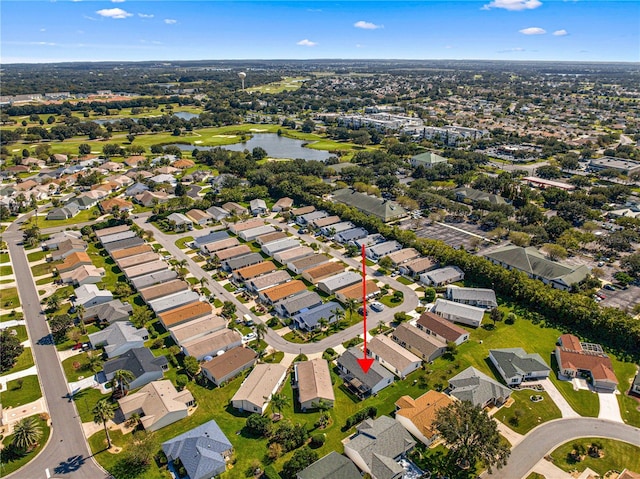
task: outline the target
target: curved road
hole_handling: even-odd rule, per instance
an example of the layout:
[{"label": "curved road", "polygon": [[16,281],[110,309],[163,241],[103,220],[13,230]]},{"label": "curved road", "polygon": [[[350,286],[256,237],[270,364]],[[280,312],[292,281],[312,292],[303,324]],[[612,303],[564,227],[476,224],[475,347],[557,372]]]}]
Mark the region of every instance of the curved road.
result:
[{"label": "curved road", "polygon": [[518,479],[526,477],[529,472],[543,457],[551,452],[558,446],[574,439],[582,437],[598,437],[618,440],[640,446],[640,429],[632,426],[606,420],[591,418],[572,418],[570,419],[559,419],[542,424],[529,432],[519,444],[512,449],[508,464],[500,470],[494,470],[493,474],[483,473],[482,478],[495,477],[509,479]]},{"label": "curved road", "polygon": [[108,477],[104,470],[95,462],[88,447],[74,401],[68,399],[67,381],[63,372],[55,347],[50,339],[50,331],[42,309],[24,249],[18,243],[22,241],[23,233],[16,230],[18,225],[14,223],[3,235],[7,244],[18,287],[18,291],[31,343],[42,391],[50,414],[52,427],[49,443],[39,455],[22,468],[7,477],[36,479],[47,477],[46,470],[54,477],[78,479],[96,479]]},{"label": "curved road", "polygon": [[[186,254],[175,245],[175,240],[194,233],[190,232],[179,235],[164,233],[151,224],[145,223],[146,219],[141,215],[133,220],[143,229],[152,229],[156,240],[175,258],[187,260],[189,271],[197,277],[206,277],[209,281],[209,287],[216,296],[232,302],[236,305],[239,315],[249,314],[258,321],[262,322],[260,318],[255,316],[252,312],[231,293],[226,290],[211,276],[210,272],[204,270]],[[317,342],[301,344],[288,342],[269,327],[264,339],[272,347],[282,352],[294,354],[310,354],[322,352],[331,347],[335,347],[350,339],[363,333],[363,323],[359,323]],[[395,313],[400,311],[404,312],[414,310],[419,304],[418,297],[412,289],[390,277],[381,276],[375,278],[404,293],[404,302],[396,308],[387,308],[379,313],[370,313],[368,319],[372,320],[367,329],[372,329],[381,320],[387,323],[391,322]],[[345,257],[334,250],[330,249],[330,254],[356,269],[361,268],[361,264],[357,259]],[[316,243],[324,247],[328,245],[316,241],[313,237],[306,235],[299,236],[309,243]],[[367,268],[367,274],[374,276],[375,270]],[[282,228],[287,228],[286,225],[278,224]]]}]

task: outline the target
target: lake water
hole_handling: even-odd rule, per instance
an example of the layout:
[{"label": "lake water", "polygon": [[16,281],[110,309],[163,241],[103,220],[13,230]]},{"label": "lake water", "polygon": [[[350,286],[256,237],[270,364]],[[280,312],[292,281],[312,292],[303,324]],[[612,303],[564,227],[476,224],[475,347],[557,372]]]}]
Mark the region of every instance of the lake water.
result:
[{"label": "lake water", "polygon": [[[327,151],[310,149],[303,146],[306,142],[302,140],[291,139],[286,137],[271,133],[254,134],[252,138],[243,143],[239,143],[221,146],[222,148],[233,151],[253,150],[253,148],[260,147],[264,149],[270,158],[293,159],[301,158],[307,160],[311,160],[324,161],[333,155]],[[176,146],[184,151],[192,151],[193,149],[204,150],[209,150],[213,148],[204,146],[194,145],[177,144]]]},{"label": "lake water", "polygon": [[198,118],[199,115],[197,114],[192,113],[188,112],[178,112],[173,114],[173,116],[175,116],[184,120],[189,120],[194,118]]}]

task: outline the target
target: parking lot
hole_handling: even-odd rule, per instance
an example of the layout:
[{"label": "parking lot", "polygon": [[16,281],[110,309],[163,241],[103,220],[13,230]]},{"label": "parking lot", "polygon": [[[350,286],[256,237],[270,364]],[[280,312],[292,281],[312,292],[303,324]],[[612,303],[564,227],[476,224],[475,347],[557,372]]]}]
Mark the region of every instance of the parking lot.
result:
[{"label": "parking lot", "polygon": [[[410,230],[415,232],[418,237],[440,240],[455,248],[462,246],[468,250],[481,238],[485,238],[487,234],[475,225],[464,223],[451,223],[453,224],[437,223],[429,224],[428,220],[422,218],[421,224],[416,230],[415,225],[415,220],[407,220],[401,224],[401,228]],[[490,244],[483,240],[480,246],[485,243]]]},{"label": "parking lot", "polygon": [[602,294],[606,297],[599,303],[603,306],[616,307],[624,311],[631,311],[636,304],[640,303],[640,287],[631,285],[625,290],[617,289],[613,292],[604,288],[598,292]]}]

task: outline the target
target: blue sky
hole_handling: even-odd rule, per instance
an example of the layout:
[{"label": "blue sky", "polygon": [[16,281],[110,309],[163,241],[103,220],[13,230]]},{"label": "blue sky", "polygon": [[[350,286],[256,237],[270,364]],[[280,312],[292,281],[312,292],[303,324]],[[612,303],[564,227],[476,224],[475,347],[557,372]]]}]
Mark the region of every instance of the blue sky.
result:
[{"label": "blue sky", "polygon": [[640,61],[640,5],[638,1],[557,0],[375,1],[204,1],[143,1],[1,0],[0,60],[4,63],[35,62],[130,60],[273,59],[307,59],[330,58],[363,59],[468,59],[610,61]]}]

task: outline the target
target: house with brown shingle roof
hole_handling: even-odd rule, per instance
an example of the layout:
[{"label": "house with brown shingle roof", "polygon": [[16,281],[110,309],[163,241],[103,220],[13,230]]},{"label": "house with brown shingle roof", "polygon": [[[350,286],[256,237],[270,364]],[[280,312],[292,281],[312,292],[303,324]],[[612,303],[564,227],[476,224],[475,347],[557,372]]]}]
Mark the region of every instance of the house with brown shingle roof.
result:
[{"label": "house with brown shingle roof", "polygon": [[236,246],[240,244],[237,238],[233,237],[227,237],[229,238],[222,239],[209,243],[203,244],[200,248],[210,254],[229,248]]},{"label": "house with brown shingle roof", "polygon": [[236,347],[223,354],[203,363],[201,367],[203,375],[213,383],[218,386],[238,375],[243,371],[252,367],[256,362],[258,356],[256,352],[249,348],[240,347]]},{"label": "house with brown shingle roof", "polygon": [[264,290],[259,293],[260,300],[268,304],[272,304],[280,300],[307,290],[303,281],[298,280],[294,280],[289,282]]},{"label": "house with brown shingle roof", "polygon": [[114,207],[117,207],[119,211],[131,211],[133,208],[133,203],[124,199],[115,197],[117,198],[111,198],[103,201],[99,203],[99,207],[103,213],[110,213]]},{"label": "house with brown shingle roof", "polygon": [[417,321],[416,326],[423,331],[441,341],[448,342],[452,342],[459,345],[468,340],[469,334],[467,331],[451,322],[446,320],[432,312],[426,312],[423,313]]},{"label": "house with brown shingle roof", "polygon": [[195,162],[191,160],[187,159],[179,159],[172,164],[173,167],[181,170],[184,169],[190,168],[194,166],[195,166]]},{"label": "house with brown shingle roof", "polygon": [[416,258],[420,255],[414,248],[404,248],[387,255],[391,260],[394,266],[397,267],[401,264]]},{"label": "house with brown shingle roof", "polygon": [[153,251],[150,251],[136,255],[130,256],[116,260],[116,263],[121,270],[134,266],[151,262],[159,260],[159,254]]},{"label": "house with brown shingle roof", "polygon": [[51,252],[51,256],[53,261],[64,259],[73,253],[82,252],[86,251],[88,245],[82,239],[70,238],[59,243],[58,249]]},{"label": "house with brown shingle roof", "polygon": [[145,303],[161,297],[171,295],[179,292],[189,290],[189,285],[186,281],[179,279],[175,279],[138,290]]},{"label": "house with brown shingle roof", "polygon": [[127,166],[131,167],[135,167],[140,163],[145,161],[147,159],[143,156],[132,156],[124,160],[124,162]]},{"label": "house with brown shingle roof", "polygon": [[39,185],[36,181],[30,179],[25,181],[24,181],[13,186],[14,189],[21,191],[27,191]]},{"label": "house with brown shingle roof", "polygon": [[196,224],[200,225],[204,225],[213,219],[211,215],[205,211],[197,209],[191,209],[184,214]]},{"label": "house with brown shingle roof", "polygon": [[227,322],[224,318],[212,314],[200,318],[194,319],[182,324],[170,328],[169,331],[176,344],[180,345],[185,342],[200,338],[216,331],[218,331],[226,327]]},{"label": "house with brown shingle roof", "polygon": [[443,408],[447,407],[453,403],[453,399],[446,395],[435,390],[431,390],[416,399],[414,399],[409,396],[403,396],[398,399],[395,404],[396,408],[395,418],[399,422],[415,437],[428,446],[434,442],[438,437],[438,432],[433,426],[438,411]]},{"label": "house with brown shingle roof", "polygon": [[273,204],[272,211],[275,212],[279,212],[288,210],[293,206],[294,200],[288,197],[285,197],[281,198]]},{"label": "house with brown shingle roof", "polygon": [[[354,300],[358,303],[362,302],[362,283],[357,283],[335,292],[336,299],[345,305],[350,300]],[[374,297],[380,293],[380,288],[374,280],[366,280],[366,290],[368,298]]]},{"label": "house with brown shingle roof", "polygon": [[168,202],[169,196],[166,192],[162,191],[145,191],[145,192],[135,196],[135,200],[139,203],[146,207],[153,206],[154,202],[161,203]]},{"label": "house with brown shingle roof", "polygon": [[188,341],[184,341],[180,344],[185,355],[196,357],[199,361],[208,356],[216,356],[233,348],[242,346],[242,337],[237,331],[225,328],[197,338],[191,339]]},{"label": "house with brown shingle roof", "polygon": [[111,252],[111,257],[116,260],[145,253],[154,251],[150,245],[145,243],[145,244],[140,245]]},{"label": "house with brown shingle roof", "polygon": [[91,265],[92,263],[91,259],[85,251],[81,251],[79,252],[75,252],[66,257],[60,265],[56,266],[56,270],[61,274],[75,269],[81,265]]},{"label": "house with brown shingle roof", "polygon": [[249,266],[233,271],[233,276],[237,281],[241,281],[243,282],[262,275],[270,273],[276,270],[274,263],[270,261],[266,261],[264,262]]},{"label": "house with brown shingle roof", "polygon": [[320,400],[333,407],[335,399],[328,363],[325,359],[317,358],[312,360],[299,362],[294,363],[294,385],[298,390],[298,399],[302,411],[316,408]]},{"label": "house with brown shingle roof", "polygon": [[559,345],[556,346],[555,354],[557,363],[559,367],[559,373],[570,378],[577,377],[580,373],[588,374],[592,379],[592,384],[595,389],[612,392],[616,389],[618,383],[611,360],[599,344],[585,343],[581,342],[576,336],[569,334],[563,334],[559,339]]},{"label": "house with brown shingle roof", "polygon": [[307,270],[302,273],[302,277],[310,283],[315,284],[320,281],[324,279],[345,271],[345,266],[338,262],[328,262],[315,267],[311,268]]},{"label": "house with brown shingle roof", "polygon": [[186,322],[190,320],[202,317],[211,313],[212,309],[210,304],[205,302],[198,301],[178,307],[160,314],[158,316],[164,327],[168,329],[172,327]]},{"label": "house with brown shingle roof", "polygon": [[443,355],[446,349],[447,344],[429,335],[423,331],[407,323],[401,323],[391,334],[391,338],[401,346],[411,352],[425,361],[432,361]]},{"label": "house with brown shingle roof", "polygon": [[83,264],[72,270],[60,274],[60,278],[63,283],[71,284],[75,286],[81,286],[87,284],[95,284],[101,282],[105,274],[105,268],[98,268],[92,264],[88,265]]},{"label": "house with brown shingle roof", "polygon": [[214,256],[217,257],[220,262],[233,258],[247,254],[251,252],[251,248],[245,244],[234,246],[235,247],[228,248],[215,252]]},{"label": "house with brown shingle roof", "polygon": [[268,243],[279,240],[288,238],[287,234],[281,231],[272,232],[258,236],[255,240],[260,246],[262,246]]}]

